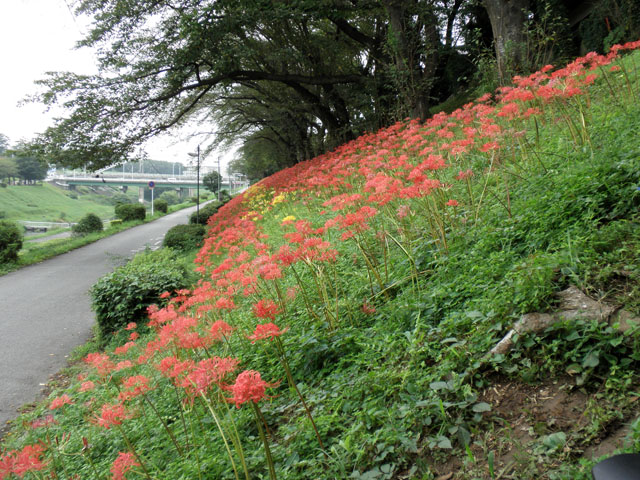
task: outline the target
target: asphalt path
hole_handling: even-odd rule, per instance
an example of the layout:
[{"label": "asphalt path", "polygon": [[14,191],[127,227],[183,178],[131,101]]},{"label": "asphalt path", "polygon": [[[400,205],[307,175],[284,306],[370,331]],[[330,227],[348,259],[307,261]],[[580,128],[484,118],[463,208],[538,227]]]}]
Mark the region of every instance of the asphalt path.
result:
[{"label": "asphalt path", "polygon": [[50,377],[66,365],[68,355],[74,347],[84,343],[90,338],[95,316],[90,307],[89,288],[102,276],[110,272],[136,253],[148,247],[154,249],[159,247],[166,232],[174,225],[188,223],[188,217],[196,208],[192,207],[163,217],[150,223],[132,228],[78,249],[0,277],[0,434],[7,421],[15,418],[18,413],[17,408],[26,403],[33,402],[43,390]]}]

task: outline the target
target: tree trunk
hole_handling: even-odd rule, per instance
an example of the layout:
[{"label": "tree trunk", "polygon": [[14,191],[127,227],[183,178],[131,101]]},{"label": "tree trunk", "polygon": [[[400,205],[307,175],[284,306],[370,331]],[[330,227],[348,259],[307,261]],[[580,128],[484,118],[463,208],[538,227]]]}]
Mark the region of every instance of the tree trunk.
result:
[{"label": "tree trunk", "polygon": [[526,12],[530,4],[529,0],[482,0],[490,19],[494,40],[499,79],[501,84],[508,80],[511,73],[518,72],[522,67],[524,59],[525,31]]},{"label": "tree trunk", "polygon": [[[426,15],[418,9],[417,1],[408,2],[401,0],[382,0],[389,18],[390,29],[389,34],[395,57],[396,72],[400,80],[400,92],[408,104],[410,115],[414,118],[426,119],[429,115],[430,97],[430,92],[437,64],[439,39],[437,31],[437,20],[431,11]],[[421,31],[422,21],[425,26],[425,35],[422,39]]]}]

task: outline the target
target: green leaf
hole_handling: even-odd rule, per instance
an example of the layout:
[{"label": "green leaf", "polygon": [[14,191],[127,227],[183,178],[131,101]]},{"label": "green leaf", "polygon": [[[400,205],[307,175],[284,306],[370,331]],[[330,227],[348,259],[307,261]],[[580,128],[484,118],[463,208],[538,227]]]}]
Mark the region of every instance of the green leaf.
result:
[{"label": "green leaf", "polygon": [[491,407],[488,403],[484,402],[479,402],[472,406],[472,410],[477,413],[479,413],[491,411]]},{"label": "green leaf", "polygon": [[593,351],[595,352],[590,352],[584,359],[582,363],[583,367],[586,368],[594,368],[598,366],[600,362],[599,355],[599,351]]},{"label": "green leaf", "polygon": [[449,389],[447,382],[439,381],[434,382],[430,383],[430,388],[434,390],[439,391],[437,390]]},{"label": "green leaf", "polygon": [[437,439],[438,441],[437,446],[440,448],[447,449],[451,449],[452,447],[451,441],[447,437],[443,436],[439,436]]}]

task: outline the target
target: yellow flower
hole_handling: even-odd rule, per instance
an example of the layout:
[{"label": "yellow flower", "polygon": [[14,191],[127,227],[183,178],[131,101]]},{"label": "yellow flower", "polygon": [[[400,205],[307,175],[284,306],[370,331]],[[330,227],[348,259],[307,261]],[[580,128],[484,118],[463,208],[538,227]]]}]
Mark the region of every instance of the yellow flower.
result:
[{"label": "yellow flower", "polygon": [[295,217],[296,216],[290,215],[283,218],[282,223],[283,223],[295,220],[297,218]]}]

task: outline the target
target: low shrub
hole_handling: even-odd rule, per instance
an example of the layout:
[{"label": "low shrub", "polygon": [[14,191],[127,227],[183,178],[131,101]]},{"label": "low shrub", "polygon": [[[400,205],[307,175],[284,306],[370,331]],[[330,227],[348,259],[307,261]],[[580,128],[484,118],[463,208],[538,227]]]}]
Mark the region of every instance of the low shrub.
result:
[{"label": "low shrub", "polygon": [[185,265],[179,262],[176,254],[167,248],[154,252],[146,252],[136,256],[127,264],[117,268],[111,273],[100,278],[90,291],[92,302],[92,307],[95,312],[99,331],[103,341],[108,339],[108,335],[122,328],[130,322],[140,321],[146,317],[146,310],[149,305],[159,302],[159,295],[166,291],[172,291],[189,286],[191,279]]},{"label": "low shrub", "polygon": [[23,243],[23,235],[19,227],[15,223],[2,220],[0,223],[0,264],[12,262],[16,261],[18,259],[18,255]]},{"label": "low shrub", "polygon": [[119,204],[130,204],[133,202],[132,201],[131,197],[130,197],[125,194],[120,192],[116,192],[110,197],[109,198],[109,202],[115,206]]},{"label": "low shrub", "polygon": [[145,220],[146,215],[146,210],[143,204],[118,204],[115,208],[115,215],[123,221]]},{"label": "low shrub", "polygon": [[99,232],[103,230],[103,223],[101,219],[96,215],[92,213],[87,213],[78,223],[72,227],[72,231],[74,235],[80,236],[95,232]]},{"label": "low shrub", "polygon": [[114,227],[122,224],[124,222],[120,219],[113,219],[115,220],[111,220],[109,224],[110,227]]},{"label": "low shrub", "polygon": [[227,189],[221,189],[219,193],[219,198],[220,200],[223,204],[226,203],[231,200],[232,197]]},{"label": "low shrub", "polygon": [[222,204],[216,201],[212,201],[212,202],[200,207],[199,212],[192,213],[189,219],[189,224],[195,224],[206,225],[209,218],[214,215]]},{"label": "low shrub", "polygon": [[156,199],[153,204],[154,206],[154,210],[160,212],[165,213],[165,215],[168,211],[168,207],[169,205],[167,201],[160,199]]},{"label": "low shrub", "polygon": [[166,191],[159,195],[158,200],[164,200],[169,205],[174,205],[180,203],[180,199],[178,194],[176,192],[170,191]]},{"label": "low shrub", "polygon": [[186,225],[177,225],[171,228],[164,237],[163,246],[171,248],[175,250],[186,251],[200,247],[206,233],[206,226],[199,224],[190,224]]}]

